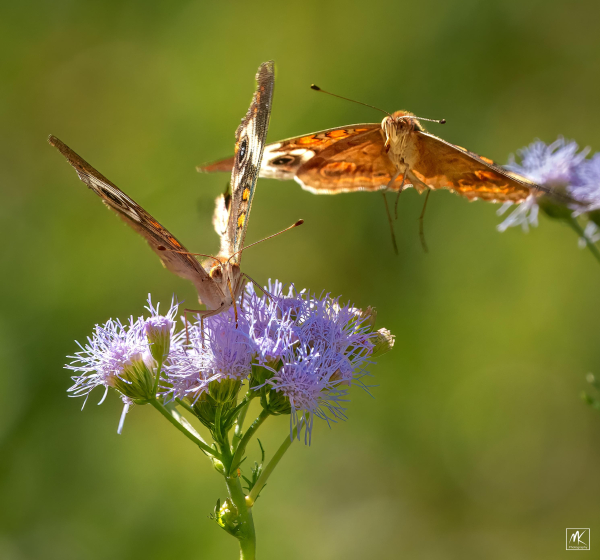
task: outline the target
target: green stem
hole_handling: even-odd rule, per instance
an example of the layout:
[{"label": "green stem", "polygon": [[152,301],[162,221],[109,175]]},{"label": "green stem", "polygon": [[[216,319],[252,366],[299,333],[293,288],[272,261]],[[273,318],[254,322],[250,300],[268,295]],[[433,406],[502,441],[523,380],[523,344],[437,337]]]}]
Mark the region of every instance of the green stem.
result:
[{"label": "green stem", "polygon": [[595,244],[588,238],[583,229],[579,223],[573,216],[569,218],[565,218],[565,220],[576,233],[582,238],[583,238],[587,246],[598,262],[600,262],[600,252]]},{"label": "green stem", "polygon": [[186,427],[182,423],[174,414],[156,399],[149,401],[168,421],[206,453],[212,456],[220,459],[220,455],[213,449],[206,444],[198,435],[193,433]]},{"label": "green stem", "polygon": [[155,398],[157,394],[160,378],[162,367],[162,361],[157,364],[153,394]]},{"label": "green stem", "polygon": [[299,430],[301,430],[305,421],[301,421],[293,430],[290,436],[287,436],[277,451],[262,472],[246,499],[247,505],[251,508],[256,500],[260,492],[267,482],[268,479],[275,468],[283,456],[297,437]]},{"label": "green stem", "polygon": [[232,439],[232,447],[235,452],[239,443],[242,437],[242,430],[246,415],[251,401],[254,397],[254,395],[248,396],[248,393],[245,398],[246,402],[240,412],[236,421],[236,426],[234,431],[234,435]]},{"label": "green stem", "polygon": [[245,453],[246,447],[250,440],[265,420],[270,416],[270,412],[264,408],[259,415],[243,436],[235,450],[234,456],[228,471],[229,476],[238,467]]},{"label": "green stem", "polygon": [[239,525],[235,535],[239,542],[240,548],[240,560],[255,560],[256,538],[253,518],[251,510],[246,503],[246,497],[242,489],[240,481],[236,474],[230,477],[226,476],[225,480],[231,500],[237,509]]},{"label": "green stem", "polygon": [[223,406],[222,404],[218,404],[216,408],[214,424],[215,426],[215,431],[216,441],[221,445],[223,440],[221,432],[221,418]]}]

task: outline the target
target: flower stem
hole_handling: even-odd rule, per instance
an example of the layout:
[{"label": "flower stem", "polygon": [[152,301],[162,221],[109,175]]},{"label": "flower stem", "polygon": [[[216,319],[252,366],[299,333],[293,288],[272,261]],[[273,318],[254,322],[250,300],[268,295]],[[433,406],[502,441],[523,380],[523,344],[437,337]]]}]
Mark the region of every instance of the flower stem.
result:
[{"label": "flower stem", "polygon": [[149,401],[168,421],[206,453],[212,456],[220,459],[220,455],[213,449],[206,444],[198,435],[193,433],[186,427],[182,423],[180,419],[175,416],[173,412],[168,409],[156,399],[154,399]]},{"label": "flower stem", "polygon": [[301,420],[299,424],[294,428],[290,436],[287,436],[277,451],[262,472],[252,489],[250,493],[246,498],[247,505],[251,508],[256,500],[260,492],[265,485],[272,472],[291,445],[295,440],[299,432],[302,428],[304,424],[304,420]]},{"label": "flower stem", "polygon": [[155,382],[153,392],[154,397],[156,397],[158,390],[160,378],[162,370],[162,362],[159,362],[157,365],[155,377]]},{"label": "flower stem", "polygon": [[240,412],[236,421],[236,426],[234,431],[234,435],[232,439],[232,447],[235,451],[242,437],[242,430],[246,415],[251,401],[254,397],[253,394],[248,397],[248,393],[245,398],[246,402]]},{"label": "flower stem", "polygon": [[576,233],[585,241],[586,245],[589,249],[595,258],[600,262],[600,252],[595,244],[588,238],[583,229],[579,223],[574,217],[569,217],[571,218],[565,220]]},{"label": "flower stem", "polygon": [[247,445],[262,423],[270,416],[270,412],[264,408],[259,415],[240,440],[228,470],[228,475],[235,471],[243,458]]},{"label": "flower stem", "polygon": [[246,503],[246,497],[242,489],[240,481],[235,472],[233,476],[226,476],[225,480],[231,500],[236,507],[238,514],[237,518],[239,525],[235,535],[239,542],[240,548],[240,560],[255,560],[256,538],[253,518],[251,510]]}]

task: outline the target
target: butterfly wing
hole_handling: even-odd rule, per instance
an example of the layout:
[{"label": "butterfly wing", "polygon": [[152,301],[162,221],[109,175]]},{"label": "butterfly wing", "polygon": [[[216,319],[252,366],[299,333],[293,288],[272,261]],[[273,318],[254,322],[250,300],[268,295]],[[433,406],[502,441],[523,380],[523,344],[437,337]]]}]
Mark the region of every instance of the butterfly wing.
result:
[{"label": "butterfly wing", "polygon": [[[380,126],[373,124],[366,131],[360,125],[350,130],[356,134],[351,134],[333,143],[303,163],[296,172],[296,180],[305,189],[316,194],[334,194],[359,191],[376,191],[386,188],[396,172],[396,169],[384,150],[384,143]],[[397,181],[398,189],[401,181],[401,176]]]},{"label": "butterfly wing", "polygon": [[[270,61],[261,65],[256,75],[257,87],[247,113],[236,132],[235,154],[231,178],[231,199],[227,231],[228,243],[222,243],[222,250],[226,244],[228,251],[224,256],[229,256],[242,249],[248,225],[250,212],[260,168],[269,123],[274,85],[274,63]],[[232,261],[239,263],[241,259],[241,254],[234,256]]]},{"label": "butterfly wing", "polygon": [[[383,141],[380,124],[366,123],[335,128],[287,139],[266,146],[264,152],[260,173],[260,177],[284,180],[296,180],[305,189],[316,194],[334,194],[361,190],[374,191],[386,187],[395,172],[395,168],[383,150]],[[229,171],[233,164],[234,158],[230,158],[199,168],[200,172]],[[397,180],[399,188],[401,178]]]},{"label": "butterfly wing", "polygon": [[411,135],[411,140],[407,149],[406,160],[410,167],[409,179],[413,182],[412,174],[419,181],[434,189],[447,188],[471,200],[481,199],[492,202],[521,202],[534,192],[548,190],[522,176],[502,168],[489,159],[478,155],[459,146],[454,145],[424,131],[414,131]]},{"label": "butterfly wing", "polygon": [[179,251],[186,252],[185,247],[165,228],[133,200],[55,136],[49,136],[49,143],[55,147],[64,155],[68,162],[75,170],[82,181],[99,196],[107,206],[118,214],[127,224],[144,237],[152,249],[159,257],[166,268],[177,275],[193,282],[205,304],[216,307],[214,300],[219,294],[213,293],[214,283],[202,266],[192,255],[174,252]]}]

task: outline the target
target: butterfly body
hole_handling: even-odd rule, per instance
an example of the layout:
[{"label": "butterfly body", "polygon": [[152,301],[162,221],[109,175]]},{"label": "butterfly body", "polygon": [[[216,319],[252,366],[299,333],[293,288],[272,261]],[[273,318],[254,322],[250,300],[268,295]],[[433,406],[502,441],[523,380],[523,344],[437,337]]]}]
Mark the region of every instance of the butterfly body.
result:
[{"label": "butterfly body", "polygon": [[192,282],[197,290],[200,303],[206,305],[206,310],[201,312],[204,317],[222,312],[233,306],[242,293],[246,280],[240,268],[241,254],[256,182],[263,152],[270,114],[274,82],[274,67],[272,61],[261,65],[256,76],[258,86],[249,109],[236,132],[235,160],[232,164],[231,188],[232,195],[220,218],[221,249],[217,257],[209,256],[203,266],[170,232],[140,206],[55,136],[49,136],[49,143],[54,146],[62,153],[84,183],[100,197],[104,203],[132,228],[143,236],[168,270]]},{"label": "butterfly body", "polygon": [[[492,202],[521,202],[532,194],[541,194],[548,190],[517,174],[502,168],[489,159],[452,144],[427,132],[411,112],[398,111],[382,119],[381,123],[364,123],[330,129],[266,145],[260,172],[261,177],[285,180],[293,179],[305,189],[316,194],[334,194],[360,191],[403,190],[411,186],[420,191],[427,189],[448,189],[470,200],[480,199]],[[198,168],[201,171],[229,171],[233,163],[233,157]]]}]

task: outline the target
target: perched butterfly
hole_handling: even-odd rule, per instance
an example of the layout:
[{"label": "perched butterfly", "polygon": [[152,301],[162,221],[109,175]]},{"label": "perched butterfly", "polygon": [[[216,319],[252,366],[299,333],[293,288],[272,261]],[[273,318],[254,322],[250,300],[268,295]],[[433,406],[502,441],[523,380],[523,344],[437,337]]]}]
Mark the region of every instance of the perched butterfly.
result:
[{"label": "perched butterfly", "polygon": [[256,76],[258,85],[249,109],[236,132],[235,157],[232,162],[231,195],[226,214],[227,223],[221,225],[221,250],[218,257],[209,256],[207,271],[193,255],[165,228],[141,207],[56,137],[50,135],[49,143],[57,148],[75,169],[80,179],[99,196],[108,207],[116,212],[124,221],[145,238],[150,246],[158,255],[166,268],[193,283],[198,291],[199,300],[207,309],[198,313],[205,317],[217,314],[231,307],[240,296],[247,279],[240,269],[241,255],[269,122],[274,85],[274,66],[271,60],[261,65]]},{"label": "perched butterfly", "polygon": [[[261,177],[286,180],[294,179],[305,189],[316,194],[336,194],[345,192],[390,190],[399,192],[413,185],[420,193],[426,189],[448,189],[471,200],[480,199],[493,202],[521,202],[531,194],[549,190],[520,175],[502,168],[489,159],[452,144],[425,131],[417,116],[405,111],[398,111],[386,116],[381,123],[356,124],[322,131],[277,142],[266,146],[260,172]],[[233,167],[234,157],[197,168],[200,172],[229,171]]]}]

